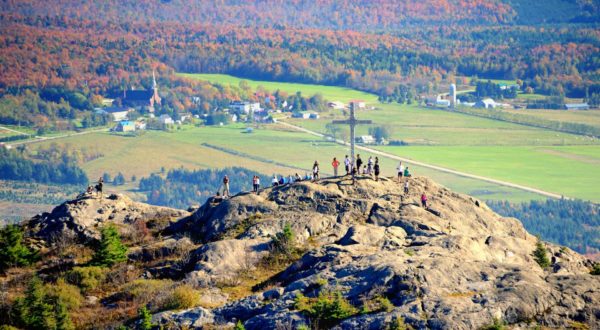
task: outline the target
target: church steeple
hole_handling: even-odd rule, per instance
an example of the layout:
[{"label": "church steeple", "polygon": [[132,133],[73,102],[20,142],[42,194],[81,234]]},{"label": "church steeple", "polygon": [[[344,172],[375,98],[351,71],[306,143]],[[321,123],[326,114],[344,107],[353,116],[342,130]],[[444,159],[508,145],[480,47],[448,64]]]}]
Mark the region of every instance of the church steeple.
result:
[{"label": "church steeple", "polygon": [[154,69],[152,73],[153,77],[153,83],[152,88],[155,92],[157,89],[157,85],[155,76],[155,72]]}]

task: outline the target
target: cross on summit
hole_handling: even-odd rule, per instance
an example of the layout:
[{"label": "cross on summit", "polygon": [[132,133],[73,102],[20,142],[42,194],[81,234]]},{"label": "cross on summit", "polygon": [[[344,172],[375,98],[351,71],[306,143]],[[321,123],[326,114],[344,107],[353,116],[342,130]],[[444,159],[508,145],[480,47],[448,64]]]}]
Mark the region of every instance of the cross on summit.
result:
[{"label": "cross on summit", "polygon": [[354,168],[356,159],[355,158],[355,129],[356,125],[365,124],[372,124],[372,120],[358,120],[355,115],[355,109],[357,106],[357,102],[350,102],[350,117],[345,120],[336,120],[332,121],[332,124],[339,125],[350,125],[350,139],[351,157],[352,165]]}]

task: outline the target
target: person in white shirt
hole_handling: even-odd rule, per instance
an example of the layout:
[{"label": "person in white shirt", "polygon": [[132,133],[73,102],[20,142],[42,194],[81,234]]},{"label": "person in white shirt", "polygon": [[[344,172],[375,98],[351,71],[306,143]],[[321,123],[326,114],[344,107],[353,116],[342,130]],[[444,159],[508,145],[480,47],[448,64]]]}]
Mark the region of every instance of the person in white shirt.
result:
[{"label": "person in white shirt", "polygon": [[403,176],[404,170],[404,166],[403,166],[401,161],[400,161],[398,166],[397,169],[398,177],[398,181],[400,181]]},{"label": "person in white shirt", "polygon": [[345,165],[346,175],[350,175],[351,171],[351,161],[346,154],[344,162]]}]

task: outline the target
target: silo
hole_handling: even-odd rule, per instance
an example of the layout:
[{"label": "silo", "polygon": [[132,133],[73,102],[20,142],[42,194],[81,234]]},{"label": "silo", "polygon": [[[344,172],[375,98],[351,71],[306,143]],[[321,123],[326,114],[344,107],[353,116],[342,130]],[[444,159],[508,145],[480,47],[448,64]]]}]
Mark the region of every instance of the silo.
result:
[{"label": "silo", "polygon": [[457,99],[456,92],[456,85],[451,83],[449,93],[451,105],[450,104],[451,108],[455,108],[456,104],[456,97]]}]

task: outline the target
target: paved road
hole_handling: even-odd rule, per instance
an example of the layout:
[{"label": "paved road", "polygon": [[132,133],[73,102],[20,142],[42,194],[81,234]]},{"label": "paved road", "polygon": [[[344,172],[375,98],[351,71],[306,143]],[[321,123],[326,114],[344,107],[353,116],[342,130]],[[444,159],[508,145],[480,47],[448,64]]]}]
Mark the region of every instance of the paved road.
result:
[{"label": "paved road", "polygon": [[[464,177],[478,180],[492,183],[504,186],[518,189],[534,193],[553,198],[567,198],[567,197],[554,193],[530,187],[499,180],[487,177],[466,173],[442,167],[413,160],[401,157],[388,153],[367,147],[361,146],[356,146],[357,149],[369,152],[370,153],[388,158],[431,169]],[[279,124],[319,137],[325,137],[325,135],[294,125],[279,120]],[[340,140],[336,140],[337,143],[344,145],[348,145],[350,144]]]},{"label": "paved road", "polygon": [[7,143],[8,144],[13,146],[30,144],[42,142],[59,139],[69,137],[88,134],[93,133],[106,131],[110,130],[107,128],[103,128],[99,129],[91,130],[75,133],[72,133],[50,137],[36,136],[36,139],[32,140],[22,141],[18,141]]}]

